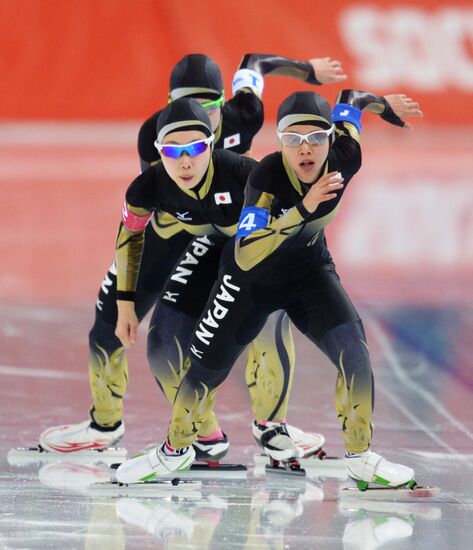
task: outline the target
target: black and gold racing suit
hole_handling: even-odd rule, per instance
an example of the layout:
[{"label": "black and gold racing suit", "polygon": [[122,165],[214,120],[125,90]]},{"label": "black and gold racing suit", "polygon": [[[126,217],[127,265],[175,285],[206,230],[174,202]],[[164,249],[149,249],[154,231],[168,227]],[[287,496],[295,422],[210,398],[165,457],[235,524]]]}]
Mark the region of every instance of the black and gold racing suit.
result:
[{"label": "black and gold racing suit", "polygon": [[[118,234],[116,248],[117,286],[117,299],[135,301],[135,292],[145,238],[144,222],[154,214],[167,215],[169,228],[172,224],[196,236],[183,253],[164,288],[163,298],[154,311],[148,335],[148,356],[154,376],[170,403],[174,401],[175,395],[187,366],[184,361],[188,351],[189,339],[196,321],[200,315],[217,276],[221,251],[230,237],[235,234],[244,198],[244,188],[251,170],[258,164],[255,160],[223,150],[213,152],[209,167],[202,181],[192,189],[188,190],[177,187],[160,162],[136,178],[127,191],[124,217]],[[265,335],[261,343],[257,337],[254,346],[268,355],[263,359],[268,363],[283,361],[285,371],[289,370],[292,340],[286,341],[285,337],[288,332],[288,324],[276,321],[270,321],[270,329],[262,332],[270,332],[272,341]],[[274,409],[274,413],[286,415],[288,387],[282,392],[267,394],[256,413],[265,416],[269,413],[263,407]],[[212,412],[200,430],[200,435],[207,436],[213,433],[219,426]],[[283,342],[280,346],[276,346],[274,340]],[[136,230],[136,224],[143,229]],[[271,370],[265,378],[270,378]]]},{"label": "black and gold racing suit", "polygon": [[[90,413],[97,427],[110,428],[120,422],[123,416],[123,400],[128,380],[128,366],[125,351],[115,334],[117,318],[116,295],[117,288],[116,267],[113,262],[102,282],[96,303],[95,322],[89,334],[89,377],[93,403]],[[145,230],[145,240],[135,294],[135,309],[140,322],[155,304],[166,280],[192,237],[177,217],[158,211]],[[259,337],[260,347],[250,346],[246,374],[256,418],[266,416],[267,406],[265,399],[269,386],[277,396],[289,389],[294,361],[293,344],[287,317],[276,315],[273,319],[273,329],[267,324],[267,332],[262,332]],[[263,104],[256,88],[249,87],[237,88],[231,99],[224,104],[220,124],[216,132],[215,149],[223,148],[241,154],[250,152],[253,139],[263,124],[264,115]],[[276,75],[289,76],[314,84],[318,84],[312,66],[308,63],[275,56],[259,54],[247,54],[242,60],[239,69],[248,69],[262,75]],[[159,154],[154,145],[156,137],[156,121],[159,115],[160,110],[142,124],[138,139],[138,149],[142,172],[159,162]],[[280,360],[276,351],[276,331],[280,331],[277,340],[281,355]],[[283,409],[278,409],[274,414],[284,415]],[[155,346],[155,358],[158,351]]]},{"label": "black and gold racing suit", "polygon": [[337,122],[334,142],[331,146],[320,175],[338,170],[344,178],[344,187],[333,200],[321,203],[312,215],[303,207],[302,200],[308,189],[298,178],[281,153],[274,153],[264,158],[252,173],[247,186],[244,215],[247,207],[255,207],[269,214],[268,222],[247,235],[230,241],[224,248],[219,275],[191,339],[189,360],[190,365],[177,394],[168,435],[171,446],[180,448],[192,444],[200,425],[207,417],[206,403],[227,376],[236,358],[262,327],[268,315],[283,308],[297,328],[327,355],[338,371],[335,396],[337,415],[343,430],[347,452],[355,453],[368,449],[371,438],[371,417],[374,391],[368,349],[362,324],[357,312],[341,285],[326,243],[324,228],[336,214],[347,185],[362,164],[358,130],[352,123]]}]

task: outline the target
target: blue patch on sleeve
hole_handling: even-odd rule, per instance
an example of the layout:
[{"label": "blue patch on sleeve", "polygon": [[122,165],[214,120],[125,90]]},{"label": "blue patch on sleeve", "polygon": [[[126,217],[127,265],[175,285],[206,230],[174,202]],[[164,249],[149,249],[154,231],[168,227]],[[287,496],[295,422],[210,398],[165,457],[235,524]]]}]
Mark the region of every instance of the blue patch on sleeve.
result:
[{"label": "blue patch on sleeve", "polygon": [[252,206],[244,208],[241,213],[236,236],[238,238],[244,237],[259,229],[267,226],[269,218],[269,211],[263,208]]},{"label": "blue patch on sleeve", "polygon": [[361,122],[362,111],[356,108],[351,105],[343,103],[340,103],[335,105],[332,115],[333,122],[349,122],[353,124],[358,130],[359,133],[362,127]]}]

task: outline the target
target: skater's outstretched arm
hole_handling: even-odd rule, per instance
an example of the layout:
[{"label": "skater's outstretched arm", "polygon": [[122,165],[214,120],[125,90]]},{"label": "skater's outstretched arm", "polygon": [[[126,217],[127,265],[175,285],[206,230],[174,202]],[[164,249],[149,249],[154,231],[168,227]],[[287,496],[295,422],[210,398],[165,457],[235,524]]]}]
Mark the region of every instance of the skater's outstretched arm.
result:
[{"label": "skater's outstretched arm", "polygon": [[248,53],[244,55],[233,81],[232,85],[234,94],[243,87],[248,87],[261,96],[263,89],[263,77],[267,75],[272,76],[287,76],[310,84],[317,85],[342,82],[347,78],[343,71],[341,61],[333,60],[329,57],[315,58],[305,61],[301,61],[281,56],[269,54]]},{"label": "skater's outstretched arm", "polygon": [[334,112],[334,122],[337,120],[342,121],[345,112],[349,122],[352,122],[354,117],[360,119],[362,111],[366,110],[378,115],[384,120],[391,124],[410,129],[411,125],[402,119],[414,116],[422,117],[423,115],[418,102],[403,94],[392,94],[384,96],[378,96],[370,92],[348,89],[341,91],[337,98],[337,106]]},{"label": "skater's outstretched arm", "polygon": [[[347,78],[339,61],[328,58],[314,58],[307,61],[300,61],[281,56],[269,54],[248,53],[244,55],[232,81],[232,92],[233,96],[223,107],[222,112],[226,120],[239,121],[238,128],[245,128],[245,134],[250,133],[254,136],[262,128],[264,117],[264,108],[261,100],[263,92],[265,76],[285,76],[294,78],[301,81],[316,85],[340,82]],[[249,147],[243,154],[251,157],[251,151]]]}]

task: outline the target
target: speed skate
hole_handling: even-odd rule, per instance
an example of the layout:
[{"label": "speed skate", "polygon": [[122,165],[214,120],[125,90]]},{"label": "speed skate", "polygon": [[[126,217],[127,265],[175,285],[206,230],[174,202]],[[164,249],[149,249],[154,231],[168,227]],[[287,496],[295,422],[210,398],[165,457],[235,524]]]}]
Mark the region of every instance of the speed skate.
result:
[{"label": "speed skate", "polygon": [[[246,466],[242,464],[221,463],[218,461],[197,461],[192,464],[188,470],[179,471],[179,478],[182,479],[196,480],[215,479],[246,479],[248,470]],[[121,463],[111,464],[112,469],[117,469]]]},{"label": "speed skate", "polygon": [[[195,458],[189,469],[180,471],[178,476],[183,479],[218,479],[222,478],[229,479],[244,479],[247,475],[247,467],[242,464],[222,463],[221,460],[226,456],[229,447],[227,439],[225,435],[223,445],[219,442],[200,443],[198,440],[193,446],[195,453]],[[153,443],[146,446],[137,456],[145,454],[161,446],[157,443]],[[119,464],[115,466],[118,468]]]},{"label": "speed skate", "polygon": [[267,422],[259,424],[255,421],[252,427],[255,440],[264,452],[254,455],[255,467],[255,475],[259,477],[263,472],[301,476],[306,476],[305,466],[310,464],[309,457],[316,457],[317,463],[326,456],[323,446],[326,438],[321,434],[313,432],[307,432],[284,422]]},{"label": "speed skate", "polygon": [[11,449],[8,454],[8,463],[20,466],[38,462],[63,462],[96,463],[101,462],[107,464],[125,460],[127,455],[126,449],[113,446],[124,436],[125,426],[122,421],[115,428],[108,430],[97,427],[92,418],[79,423],[54,426],[46,429],[40,434],[38,446]]},{"label": "speed skate", "polygon": [[[184,498],[191,499],[201,498],[202,480],[228,480],[245,479],[247,475],[247,467],[241,464],[193,463],[188,470],[179,470],[166,477],[158,479],[150,479],[138,482],[122,483],[113,477],[110,481],[91,484],[89,488],[89,493],[94,496],[114,496],[121,497],[126,496],[161,497],[167,495],[180,495]],[[121,463],[111,464],[112,471],[117,470]]]},{"label": "speed skate", "polygon": [[119,447],[111,447],[104,449],[88,449],[66,453],[64,452],[55,452],[44,450],[40,445],[35,446],[11,448],[7,455],[7,460],[10,465],[19,466],[25,466],[36,463],[57,462],[99,463],[112,464],[126,459],[127,455],[127,449]]},{"label": "speed skate", "polygon": [[440,492],[439,487],[426,487],[418,486],[414,478],[414,470],[406,465],[390,462],[377,453],[369,449],[359,454],[346,454],[344,461],[349,477],[355,482],[356,486],[346,487],[341,490],[341,497],[352,498],[367,498],[371,500],[386,500],[401,501],[438,496]]}]

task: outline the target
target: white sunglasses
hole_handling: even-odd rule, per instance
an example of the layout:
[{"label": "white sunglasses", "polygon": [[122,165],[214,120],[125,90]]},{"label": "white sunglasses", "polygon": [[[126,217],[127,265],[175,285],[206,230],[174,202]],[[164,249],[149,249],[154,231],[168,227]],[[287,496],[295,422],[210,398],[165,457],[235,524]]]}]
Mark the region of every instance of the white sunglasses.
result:
[{"label": "white sunglasses", "polygon": [[326,142],[328,138],[333,132],[333,126],[328,130],[317,130],[313,132],[306,134],[302,134],[290,132],[277,132],[278,137],[285,146],[292,147],[297,147],[301,145],[305,140],[308,145],[320,145]]}]

